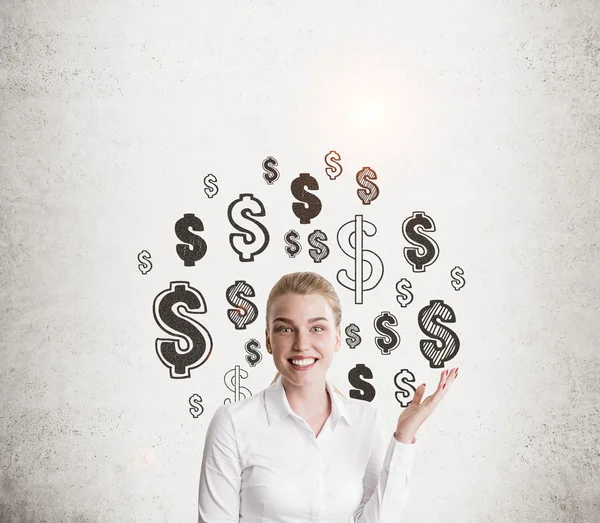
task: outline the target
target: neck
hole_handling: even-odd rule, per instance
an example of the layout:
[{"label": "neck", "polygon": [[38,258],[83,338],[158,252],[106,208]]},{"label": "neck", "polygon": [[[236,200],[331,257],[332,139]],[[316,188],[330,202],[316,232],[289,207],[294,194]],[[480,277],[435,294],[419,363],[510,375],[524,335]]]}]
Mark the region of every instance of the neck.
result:
[{"label": "neck", "polygon": [[331,413],[331,399],[326,388],[325,381],[318,381],[301,385],[297,385],[291,382],[282,376],[282,384],[286,394],[290,406],[295,413],[302,417],[314,417]]}]

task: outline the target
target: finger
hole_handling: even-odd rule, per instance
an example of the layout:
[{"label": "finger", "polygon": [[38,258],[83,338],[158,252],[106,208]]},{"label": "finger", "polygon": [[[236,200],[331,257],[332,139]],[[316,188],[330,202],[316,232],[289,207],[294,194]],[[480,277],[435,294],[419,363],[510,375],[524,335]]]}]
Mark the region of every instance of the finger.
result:
[{"label": "finger", "polygon": [[411,405],[419,405],[421,402],[425,392],[426,386],[425,382],[416,389],[411,402]]}]

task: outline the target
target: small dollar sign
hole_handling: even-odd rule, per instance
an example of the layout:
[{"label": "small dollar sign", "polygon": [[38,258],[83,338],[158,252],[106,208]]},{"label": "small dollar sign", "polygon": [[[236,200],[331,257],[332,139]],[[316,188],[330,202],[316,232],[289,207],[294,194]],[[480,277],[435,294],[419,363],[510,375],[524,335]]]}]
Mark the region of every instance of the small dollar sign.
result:
[{"label": "small dollar sign", "polygon": [[443,300],[431,300],[429,305],[422,308],[418,315],[418,324],[422,332],[428,336],[437,340],[437,342],[429,339],[424,339],[420,340],[420,349],[422,354],[430,363],[430,368],[444,368],[445,362],[455,357],[459,350],[460,342],[458,337],[455,332],[448,328],[444,323],[454,323],[456,320],[455,314],[451,307],[445,304]]},{"label": "small dollar sign", "polygon": [[301,244],[297,241],[300,237],[298,232],[292,229],[284,235],[284,240],[287,245],[284,249],[287,254],[291,258],[295,257],[302,249]]},{"label": "small dollar sign", "polygon": [[302,173],[291,182],[291,191],[293,196],[300,201],[292,203],[292,209],[294,213],[300,220],[300,224],[307,224],[321,212],[322,204],[320,199],[314,194],[305,189],[318,190],[319,186],[317,180],[308,173]]},{"label": "small dollar sign", "polygon": [[374,341],[383,355],[389,355],[391,351],[398,347],[401,340],[399,334],[393,329],[389,327],[390,325],[397,326],[398,324],[396,317],[388,311],[384,311],[374,319],[374,327],[378,333],[385,335],[383,336],[376,336]]},{"label": "small dollar sign", "polygon": [[252,338],[245,344],[245,350],[248,354],[245,357],[246,361],[251,367],[255,367],[262,359],[262,354],[256,349],[260,348],[260,343],[256,339]]},{"label": "small dollar sign", "polygon": [[340,155],[336,151],[332,150],[324,158],[325,162],[328,167],[325,169],[325,173],[328,175],[331,180],[335,180],[342,172],[343,170],[342,166],[338,163],[341,159]]},{"label": "small dollar sign", "polygon": [[369,382],[362,378],[373,379],[373,374],[369,367],[361,363],[360,363],[348,372],[348,379],[350,383],[355,388],[349,390],[349,396],[354,399],[358,399],[371,402],[374,398],[376,394],[374,386]]},{"label": "small dollar sign", "polygon": [[235,308],[226,310],[228,318],[234,325],[236,330],[245,329],[247,325],[255,321],[258,316],[257,305],[241,296],[250,297],[255,297],[255,292],[252,286],[243,280],[238,280],[226,289],[226,299]]},{"label": "small dollar sign", "polygon": [[214,197],[218,192],[218,186],[216,185],[217,179],[213,174],[208,174],[204,179],[205,188],[204,190],[206,195],[210,198]]},{"label": "small dollar sign", "polygon": [[[363,304],[363,291],[370,290],[378,285],[384,275],[384,266],[380,257],[374,252],[363,248],[364,235],[374,236],[377,231],[376,227],[370,222],[363,220],[363,215],[355,215],[355,219],[347,222],[339,228],[337,235],[337,242],[344,253],[355,260],[353,275],[353,279],[345,268],[337,272],[337,280],[344,287],[355,292],[355,304]],[[369,267],[365,272],[364,264]],[[365,273],[369,274],[368,278],[364,278]]]},{"label": "small dollar sign", "polygon": [[231,225],[240,232],[229,234],[229,242],[232,248],[238,255],[241,262],[253,262],[255,256],[265,250],[269,242],[270,236],[268,231],[263,224],[253,218],[254,216],[264,217],[266,214],[264,206],[261,201],[249,193],[239,194],[239,198],[230,203],[228,210],[228,218]]},{"label": "small dollar sign", "polygon": [[411,384],[415,382],[415,377],[413,373],[407,369],[403,369],[394,376],[394,384],[401,390],[395,392],[395,397],[402,407],[406,408],[412,401],[407,401],[409,397],[413,397],[416,390],[416,388]]},{"label": "small dollar sign", "polygon": [[194,231],[203,231],[204,229],[202,221],[192,213],[187,213],[177,221],[174,228],[177,237],[185,243],[176,245],[176,251],[178,255],[184,262],[184,266],[195,266],[195,263],[204,257],[207,251],[207,245],[205,240],[201,237],[195,234],[190,229]]},{"label": "small dollar sign", "polygon": [[263,177],[268,184],[271,185],[277,180],[278,180],[280,175],[278,170],[274,166],[278,165],[277,160],[271,156],[269,156],[263,160],[262,165],[264,171],[263,173]]},{"label": "small dollar sign", "polygon": [[[422,211],[414,211],[412,215],[404,221],[402,226],[403,234],[406,240],[418,248],[408,247],[404,247],[404,255],[407,262],[413,266],[413,272],[424,272],[427,267],[435,262],[439,254],[439,248],[436,242],[428,236],[420,233],[422,231],[433,232],[436,230],[434,221]],[[415,230],[419,227],[419,231]]]},{"label": "small dollar sign", "polygon": [[358,333],[360,330],[357,325],[353,323],[346,327],[345,332],[348,337],[346,338],[346,342],[351,349],[353,349],[360,344],[362,340]]},{"label": "small dollar sign", "polygon": [[322,230],[317,229],[308,236],[308,243],[315,248],[309,250],[309,254],[315,263],[319,263],[328,256],[330,251],[326,244],[322,243],[323,241],[327,241],[327,236]]},{"label": "small dollar sign", "polygon": [[364,205],[368,205],[378,197],[379,193],[379,189],[377,185],[370,180],[377,179],[376,172],[369,167],[364,167],[356,174],[356,181],[362,188],[357,190],[357,195]]},{"label": "small dollar sign", "polygon": [[453,279],[451,283],[455,290],[455,291],[459,291],[465,284],[464,273],[462,267],[456,266],[451,270],[450,274]]},{"label": "small dollar sign", "polygon": [[410,290],[407,290],[413,287],[408,279],[403,278],[396,283],[396,291],[400,294],[396,296],[396,299],[401,306],[401,307],[405,307],[413,301],[414,297]]},{"label": "small dollar sign", "polygon": [[138,255],[138,260],[141,264],[138,264],[138,268],[143,275],[147,274],[151,270],[153,266],[150,260],[150,255],[149,251],[143,250]]},{"label": "small dollar sign", "polygon": [[224,404],[227,404],[239,401],[241,399],[245,399],[252,396],[250,390],[240,384],[240,378],[246,379],[248,376],[247,370],[241,369],[239,365],[235,365],[235,367],[227,372],[224,377],[224,382],[227,388],[234,393],[234,397],[233,401],[229,398],[225,398]]},{"label": "small dollar sign", "polygon": [[189,403],[192,408],[189,409],[190,414],[195,418],[196,418],[202,414],[204,410],[202,403],[202,398],[197,394],[193,394],[189,399]]}]

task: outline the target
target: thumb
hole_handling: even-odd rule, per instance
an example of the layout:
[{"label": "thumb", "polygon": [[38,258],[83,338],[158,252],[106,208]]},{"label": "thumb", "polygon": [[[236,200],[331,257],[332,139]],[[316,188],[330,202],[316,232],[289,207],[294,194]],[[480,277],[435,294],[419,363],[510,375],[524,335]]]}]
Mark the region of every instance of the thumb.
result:
[{"label": "thumb", "polygon": [[423,396],[425,392],[426,385],[427,384],[423,383],[416,389],[413,398],[413,400],[409,403],[414,406],[418,405],[421,403]]}]

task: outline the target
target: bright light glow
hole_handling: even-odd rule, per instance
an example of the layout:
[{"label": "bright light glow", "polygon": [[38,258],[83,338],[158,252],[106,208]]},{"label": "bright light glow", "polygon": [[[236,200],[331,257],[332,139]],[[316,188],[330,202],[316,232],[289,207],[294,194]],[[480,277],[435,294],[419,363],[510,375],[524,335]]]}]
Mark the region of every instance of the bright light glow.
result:
[{"label": "bright light glow", "polygon": [[364,98],[356,102],[355,107],[355,120],[358,125],[363,126],[371,126],[377,123],[381,120],[381,109],[380,104],[378,101],[368,98]]}]

